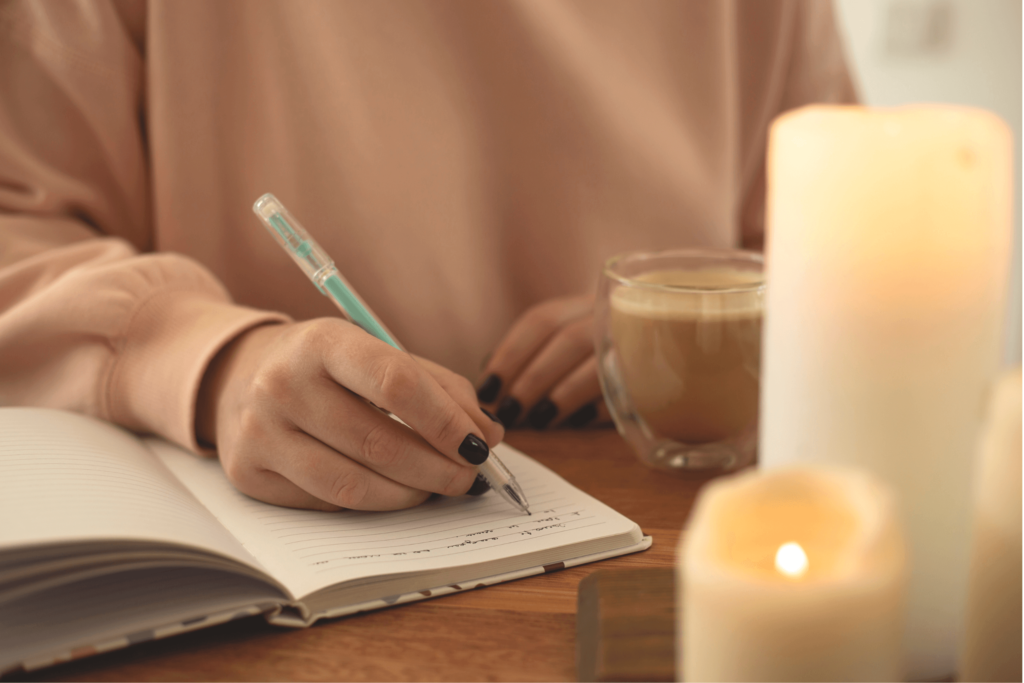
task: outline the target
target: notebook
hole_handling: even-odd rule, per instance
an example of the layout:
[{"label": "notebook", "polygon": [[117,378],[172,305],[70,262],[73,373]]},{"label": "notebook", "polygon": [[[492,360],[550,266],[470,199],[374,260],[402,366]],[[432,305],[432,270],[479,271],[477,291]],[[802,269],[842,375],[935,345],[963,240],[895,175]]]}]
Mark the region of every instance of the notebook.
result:
[{"label": "notebook", "polygon": [[410,510],[390,512],[316,512],[273,507],[242,495],[229,483],[216,460],[200,458],[159,439],[142,439],[108,423],[66,411],[32,408],[0,408],[0,673],[32,669],[261,613],[272,624],[299,628],[330,618],[484,586],[646,549],[651,543],[636,524],[511,447],[502,444],[495,449],[529,496],[533,516],[521,514],[492,492],[476,497],[437,498]]}]

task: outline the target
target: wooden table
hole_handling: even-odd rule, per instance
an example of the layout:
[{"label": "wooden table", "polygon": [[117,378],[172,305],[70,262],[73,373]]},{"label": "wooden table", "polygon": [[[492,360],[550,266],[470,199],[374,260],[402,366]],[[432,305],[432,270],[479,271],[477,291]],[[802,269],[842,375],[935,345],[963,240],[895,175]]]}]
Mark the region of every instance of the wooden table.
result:
[{"label": "wooden table", "polygon": [[258,616],[18,676],[26,680],[110,680],[164,681],[185,680],[522,681],[575,680],[576,592],[580,580],[599,568],[671,567],[680,532],[697,492],[708,478],[660,473],[643,466],[613,430],[538,433],[526,431],[510,432],[508,442],[560,474],[570,482],[637,522],[655,541],[649,551],[499,585],[317,624],[310,629],[292,630],[269,626]]}]

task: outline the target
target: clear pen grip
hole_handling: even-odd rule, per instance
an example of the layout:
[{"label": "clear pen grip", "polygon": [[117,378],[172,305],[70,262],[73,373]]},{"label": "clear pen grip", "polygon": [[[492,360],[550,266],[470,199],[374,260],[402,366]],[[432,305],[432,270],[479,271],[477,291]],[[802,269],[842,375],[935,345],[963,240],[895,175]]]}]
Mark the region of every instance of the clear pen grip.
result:
[{"label": "clear pen grip", "polygon": [[[481,471],[485,476],[485,478],[489,478],[488,475],[492,474],[502,478],[505,481],[499,482],[491,482],[493,486],[496,483],[507,483],[513,479],[513,475],[497,457],[489,458],[485,463],[488,467],[482,467]],[[486,471],[490,468],[492,472]]]},{"label": "clear pen grip", "polygon": [[318,276],[326,269],[334,267],[333,261],[328,255],[295,218],[272,194],[267,193],[260,197],[253,206],[254,211],[268,232],[288,253],[310,279],[319,287]]}]

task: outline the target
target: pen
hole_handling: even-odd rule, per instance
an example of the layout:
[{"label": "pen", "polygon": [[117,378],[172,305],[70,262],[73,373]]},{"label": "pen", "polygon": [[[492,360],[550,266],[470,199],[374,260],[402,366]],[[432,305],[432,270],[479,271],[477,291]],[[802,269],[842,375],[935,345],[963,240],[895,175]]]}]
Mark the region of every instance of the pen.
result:
[{"label": "pen", "polygon": [[[280,202],[271,194],[267,193],[260,197],[253,206],[253,210],[270,233],[307,275],[320,292],[332,300],[346,318],[369,333],[401,351],[406,351],[341,275],[330,257]],[[521,511],[530,514],[527,499],[512,473],[503,464],[492,449],[488,458],[479,467],[479,472],[502,498]]]}]

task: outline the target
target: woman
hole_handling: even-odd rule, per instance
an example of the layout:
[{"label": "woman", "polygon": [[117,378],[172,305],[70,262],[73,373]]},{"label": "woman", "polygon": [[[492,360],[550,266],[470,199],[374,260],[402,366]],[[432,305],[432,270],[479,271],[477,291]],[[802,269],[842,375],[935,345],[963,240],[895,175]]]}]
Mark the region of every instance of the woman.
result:
[{"label": "woman", "polygon": [[[805,103],[854,99],[829,4],[818,0],[724,0],[713,2],[419,2],[14,0],[0,7],[0,402],[75,409],[218,456],[239,490],[274,504],[322,509],[393,509],[418,504],[431,493],[463,494],[504,428],[481,411],[468,377],[479,377],[479,398],[509,425],[580,425],[603,414],[590,341],[591,294],[601,262],[619,251],[675,246],[760,247],[765,131],[776,113]],[[344,275],[417,358],[404,355],[344,322],[262,230],[248,207],[265,191],[276,194],[319,240]],[[411,429],[385,417],[362,398],[401,417]]]}]

